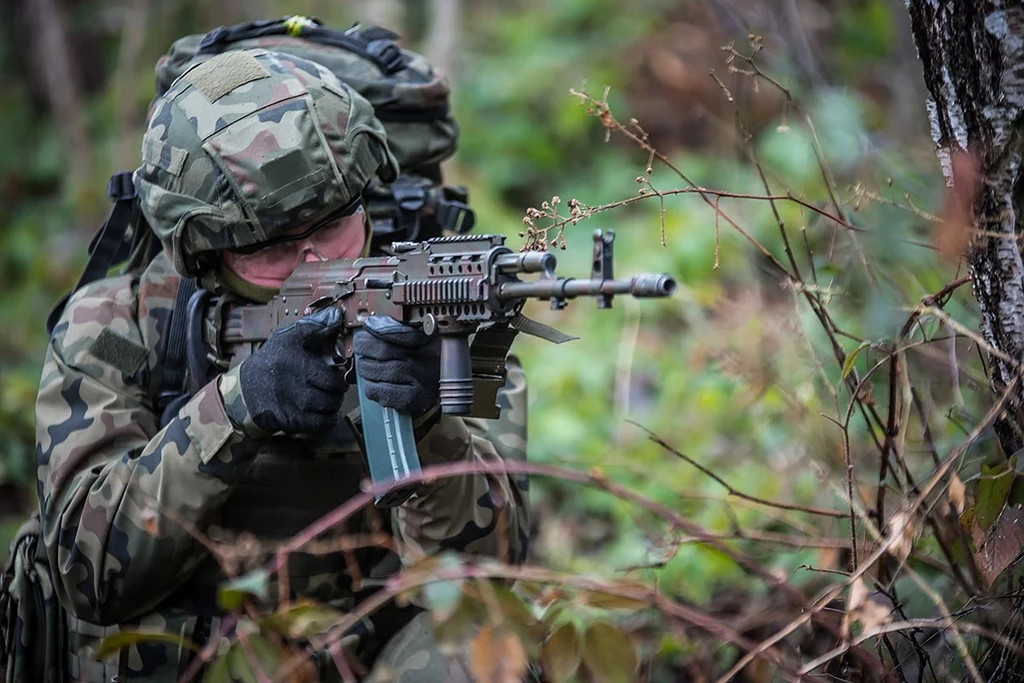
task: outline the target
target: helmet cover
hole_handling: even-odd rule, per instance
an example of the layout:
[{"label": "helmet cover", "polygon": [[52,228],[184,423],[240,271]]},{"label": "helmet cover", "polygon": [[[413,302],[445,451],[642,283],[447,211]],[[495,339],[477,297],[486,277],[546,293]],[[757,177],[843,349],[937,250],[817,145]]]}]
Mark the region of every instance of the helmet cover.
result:
[{"label": "helmet cover", "polygon": [[370,103],[324,67],[312,61],[259,49],[225,52],[201,62],[184,72],[152,107],[142,147],[142,164],[133,175],[143,214],[182,275],[197,275],[204,253],[250,246],[271,240],[300,225],[319,220],[356,199],[374,176],[387,183],[398,175],[398,163],[387,147],[385,132]]}]

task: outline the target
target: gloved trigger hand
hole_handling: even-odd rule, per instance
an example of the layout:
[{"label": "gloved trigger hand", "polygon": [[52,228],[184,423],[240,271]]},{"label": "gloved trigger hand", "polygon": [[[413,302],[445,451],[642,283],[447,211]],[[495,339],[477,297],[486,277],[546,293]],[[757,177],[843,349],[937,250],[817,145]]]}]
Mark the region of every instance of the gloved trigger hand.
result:
[{"label": "gloved trigger hand", "polygon": [[239,375],[243,398],[254,423],[261,429],[269,433],[283,432],[287,434],[315,434],[331,428],[338,420],[341,404],[348,385],[344,378],[344,368],[331,362],[333,345],[344,324],[339,309],[330,307],[304,317],[287,327],[276,331],[261,348],[240,364]]},{"label": "gloved trigger hand", "polygon": [[420,328],[408,325],[387,316],[372,316],[363,321],[363,327],[354,334],[353,341],[357,374],[363,379],[366,396],[382,405],[417,418],[439,403],[440,357],[440,336],[427,336]]},{"label": "gloved trigger hand", "polygon": [[321,354],[326,358],[332,357],[335,344],[338,336],[342,331],[342,314],[336,307],[330,306],[298,320],[295,325],[305,327],[306,335],[303,342],[303,347],[310,352]]}]

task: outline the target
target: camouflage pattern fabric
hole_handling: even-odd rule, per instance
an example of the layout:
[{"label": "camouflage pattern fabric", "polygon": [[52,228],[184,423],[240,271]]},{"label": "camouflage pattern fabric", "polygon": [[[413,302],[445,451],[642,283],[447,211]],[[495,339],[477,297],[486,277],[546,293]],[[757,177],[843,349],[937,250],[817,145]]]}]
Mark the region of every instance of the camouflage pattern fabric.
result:
[{"label": "camouflage pattern fabric", "polygon": [[[216,634],[220,621],[213,604],[214,587],[225,574],[194,535],[224,527],[268,540],[290,536],[306,521],[343,502],[358,489],[363,462],[354,443],[314,451],[300,440],[260,438],[228,418],[224,403],[232,404],[232,415],[244,414],[244,403],[230,374],[222,375],[193,396],[162,430],[152,406],[153,391],[160,386],[161,367],[154,368],[180,278],[165,255],[159,256],[140,277],[108,278],[75,293],[55,330],[47,352],[37,403],[37,470],[43,541],[60,602],[69,610],[68,668],[73,680],[109,681],[113,673],[123,680],[174,681],[187,664],[191,652],[176,645],[146,641],[125,649],[114,661],[96,662],[81,654],[107,634],[121,629],[166,632],[194,641],[201,640],[203,627]],[[436,481],[393,513],[389,523],[404,557],[448,548],[520,562],[526,557],[529,522],[527,487],[519,477],[481,475]],[[522,371],[512,362],[510,381],[500,399],[506,410],[501,420],[483,421],[443,417],[417,445],[425,465],[462,460],[492,461],[502,457],[525,458],[526,393]],[[344,557],[299,555],[288,564],[293,597],[311,597],[345,609],[352,606],[354,586]],[[343,531],[357,534],[380,525],[372,508]],[[363,576],[379,558],[379,550],[355,555]],[[280,479],[282,471],[294,472],[291,483]],[[257,552],[253,562],[267,561]]]},{"label": "camouflage pattern fabric", "polygon": [[420,683],[424,681],[445,681],[449,683],[470,683],[474,681],[464,656],[457,653],[445,655],[441,652],[434,635],[432,616],[428,613],[421,613],[400,630],[383,649],[366,683]]},{"label": "camouflage pattern fabric", "polygon": [[373,176],[390,183],[398,174],[398,165],[387,144],[384,130],[370,103],[321,65],[304,59],[256,49],[228,52],[191,66],[154,105],[142,144],[142,166],[133,174],[142,212],[181,273],[196,274],[201,253],[262,243],[296,226],[320,219],[358,196]]}]

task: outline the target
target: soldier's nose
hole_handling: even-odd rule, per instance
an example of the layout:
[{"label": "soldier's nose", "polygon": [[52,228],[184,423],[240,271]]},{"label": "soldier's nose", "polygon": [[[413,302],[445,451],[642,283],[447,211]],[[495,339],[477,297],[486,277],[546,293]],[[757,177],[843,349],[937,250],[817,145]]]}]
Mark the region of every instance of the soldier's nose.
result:
[{"label": "soldier's nose", "polygon": [[309,263],[310,262],[316,262],[325,261],[328,260],[311,245],[305,248],[303,252],[303,262]]}]

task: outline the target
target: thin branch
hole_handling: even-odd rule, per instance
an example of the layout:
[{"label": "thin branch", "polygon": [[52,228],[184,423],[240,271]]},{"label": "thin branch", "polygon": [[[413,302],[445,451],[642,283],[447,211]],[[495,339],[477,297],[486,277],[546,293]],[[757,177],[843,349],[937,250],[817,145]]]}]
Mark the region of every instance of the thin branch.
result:
[{"label": "thin branch", "polygon": [[[893,533],[884,538],[878,547],[845,581],[825,592],[823,596],[811,604],[806,611],[772,636],[766,639],[758,646],[758,650],[749,653],[740,658],[726,674],[718,679],[718,683],[727,683],[748,665],[754,659],[761,648],[770,648],[808,621],[839,595],[857,579],[862,577],[890,548],[899,537],[899,533]],[[908,510],[908,515],[912,515],[922,504],[960,456],[998,417],[1009,401],[1020,380],[1019,373],[1006,389],[1002,397],[988,412],[983,420],[972,431],[967,438],[944,459],[941,465],[931,476]]]},{"label": "thin branch", "polygon": [[667,451],[691,465],[710,478],[724,487],[729,494],[757,504],[784,510],[804,512],[811,514],[841,519],[846,519],[847,513],[839,511],[772,501],[747,494],[737,490],[709,469],[673,447],[656,434],[639,423],[629,420],[633,424],[648,434],[649,440],[657,444]]},{"label": "thin branch", "polygon": [[[848,651],[850,647],[861,644],[873,638],[889,633],[899,632],[910,629],[937,629],[941,631],[948,629],[945,619],[911,619],[894,622],[872,629],[855,639],[841,645],[809,662],[800,670],[800,674],[809,674],[825,664]],[[960,630],[980,635],[1002,644],[1018,654],[1024,654],[1024,650],[1019,643],[1014,643],[1007,638],[983,626],[968,622],[956,624]]]}]

